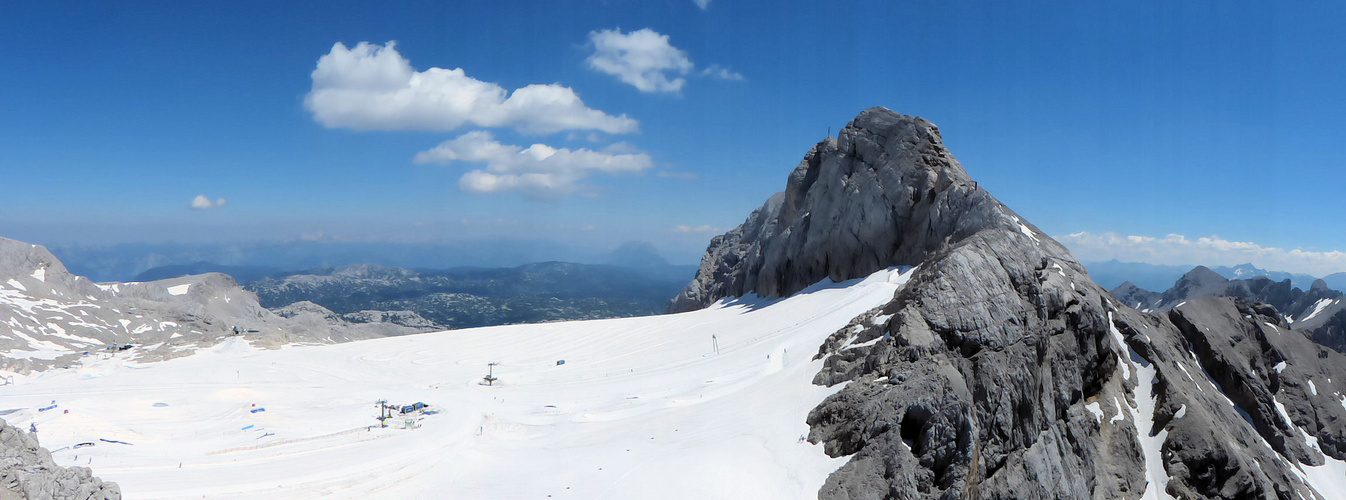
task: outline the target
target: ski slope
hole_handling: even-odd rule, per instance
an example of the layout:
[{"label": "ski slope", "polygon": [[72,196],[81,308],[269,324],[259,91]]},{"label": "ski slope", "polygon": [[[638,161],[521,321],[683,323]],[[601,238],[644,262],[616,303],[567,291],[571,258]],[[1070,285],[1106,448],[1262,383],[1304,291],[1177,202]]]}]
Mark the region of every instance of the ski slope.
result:
[{"label": "ski slope", "polygon": [[[237,337],[190,357],[137,365],[116,357],[86,358],[85,366],[19,377],[0,394],[2,418],[23,429],[35,422],[39,438],[61,465],[86,465],[105,480],[118,482],[127,498],[609,498],[814,498],[826,477],[844,463],[804,440],[808,412],[836,389],[810,384],[823,362],[811,360],[824,340],[853,318],[888,301],[910,274],[887,269],[862,280],[820,284],[786,299],[723,301],[706,310],[664,316],[481,328],[317,346],[259,350]],[[378,429],[376,399],[402,404],[424,401],[440,413],[420,417],[417,428],[405,429],[400,418]],[[499,380],[491,387],[480,384],[490,361]],[[89,441],[95,446],[66,448]]]}]

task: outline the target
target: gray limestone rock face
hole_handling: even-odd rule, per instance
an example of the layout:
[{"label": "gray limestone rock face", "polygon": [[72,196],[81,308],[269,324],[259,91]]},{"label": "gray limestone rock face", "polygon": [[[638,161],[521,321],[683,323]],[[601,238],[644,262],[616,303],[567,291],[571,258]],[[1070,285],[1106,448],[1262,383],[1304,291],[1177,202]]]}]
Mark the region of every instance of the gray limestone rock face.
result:
[{"label": "gray limestone rock face", "polygon": [[[786,296],[822,279],[845,280],[897,265],[917,268],[891,301],[853,320],[819,347],[824,367],[813,382],[842,388],[808,414],[809,439],[834,457],[850,456],[818,492],[822,499],[1091,498],[1139,498],[1146,494],[1184,498],[1325,498],[1338,493],[1302,472],[1340,455],[1346,421],[1341,401],[1342,357],[1290,329],[1273,305],[1222,298],[1193,299],[1166,314],[1144,314],[1120,302],[1093,281],[1069,252],[976,185],[944,146],[933,123],[873,107],[860,114],[837,138],[816,144],[789,176],[786,190],[773,196],[740,226],[712,240],[695,280],[669,305],[672,312],[703,308],[722,298],[754,293],[765,296]],[[1206,289],[1228,289],[1228,279],[1200,268],[1180,282],[1183,296],[1215,295]]]},{"label": "gray limestone rock face", "polygon": [[74,500],[121,500],[121,491],[116,483],[106,483],[93,475],[90,469],[83,467],[61,467],[56,464],[47,450],[41,447],[35,437],[15,428],[0,420],[0,498]]},{"label": "gray limestone rock face", "polygon": [[1346,408],[1342,407],[1339,381],[1346,373],[1346,358],[1291,329],[1272,305],[1228,297],[1201,297],[1190,300],[1164,314],[1148,315],[1131,310],[1118,311],[1116,323],[1128,342],[1156,361],[1156,422],[1167,421],[1163,455],[1170,480],[1169,491],[1179,498],[1329,498],[1341,492],[1303,481],[1303,467],[1322,467],[1326,458],[1345,459],[1341,443],[1346,427]]}]

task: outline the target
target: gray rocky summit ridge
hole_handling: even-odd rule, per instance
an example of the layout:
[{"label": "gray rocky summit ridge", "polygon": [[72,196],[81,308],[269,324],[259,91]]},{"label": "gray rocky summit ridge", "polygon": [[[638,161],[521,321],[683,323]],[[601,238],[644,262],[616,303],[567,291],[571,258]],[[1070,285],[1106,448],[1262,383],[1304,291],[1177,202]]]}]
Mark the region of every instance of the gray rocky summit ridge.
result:
[{"label": "gray rocky summit ridge", "polygon": [[811,411],[809,441],[822,444],[829,456],[850,458],[828,478],[818,497],[825,499],[932,498],[1332,498],[1346,485],[1345,402],[1334,380],[1346,380],[1346,359],[1289,330],[1274,307],[1230,298],[1202,298],[1162,314],[1145,314],[1115,300],[1066,250],[977,185],[943,145],[937,127],[923,119],[873,107],[861,113],[836,138],[817,143],[790,175],[786,190],[773,196],[739,227],[712,240],[695,280],[669,305],[673,312],[703,308],[722,298],[744,295],[785,296],[823,279],[845,280],[897,265],[917,267],[890,302],[854,319],[819,348],[824,367],[813,382],[842,388]]},{"label": "gray rocky summit ridge", "polygon": [[785,190],[772,196],[740,226],[712,240],[694,281],[670,304],[671,313],[702,308],[719,299],[753,293],[772,297],[792,294],[826,277],[838,281],[864,276],[888,266],[920,264],[930,254],[990,226],[1002,228],[1065,251],[979,187],[944,146],[938,127],[923,118],[899,114],[881,106],[865,110],[841,131],[836,139],[828,138],[816,144],[790,174]]}]

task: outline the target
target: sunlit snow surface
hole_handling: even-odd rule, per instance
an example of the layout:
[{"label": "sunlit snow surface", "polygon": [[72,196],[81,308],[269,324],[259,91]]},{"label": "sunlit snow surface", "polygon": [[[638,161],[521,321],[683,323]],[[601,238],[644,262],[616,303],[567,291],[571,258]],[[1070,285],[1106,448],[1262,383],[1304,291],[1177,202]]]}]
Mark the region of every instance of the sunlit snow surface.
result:
[{"label": "sunlit snow surface", "polygon": [[[4,418],[23,429],[36,422],[41,440],[61,465],[89,465],[103,479],[118,482],[127,498],[217,497],[447,498],[814,498],[826,477],[843,463],[805,441],[807,412],[836,390],[810,384],[822,361],[811,361],[825,338],[865,311],[889,301],[911,272],[882,271],[862,280],[816,286],[787,299],[726,301],[706,310],[667,316],[483,328],[273,351],[256,350],[237,338],[190,357],[134,366],[114,358],[16,380],[0,397],[0,410],[20,408]],[[421,418],[418,429],[404,429],[400,418],[387,429],[372,428],[379,398],[402,404],[424,401],[441,413]],[[489,362],[498,362],[495,387],[480,385]],[[83,442],[97,443],[93,447],[65,448]],[[58,408],[38,412],[54,400]]]}]

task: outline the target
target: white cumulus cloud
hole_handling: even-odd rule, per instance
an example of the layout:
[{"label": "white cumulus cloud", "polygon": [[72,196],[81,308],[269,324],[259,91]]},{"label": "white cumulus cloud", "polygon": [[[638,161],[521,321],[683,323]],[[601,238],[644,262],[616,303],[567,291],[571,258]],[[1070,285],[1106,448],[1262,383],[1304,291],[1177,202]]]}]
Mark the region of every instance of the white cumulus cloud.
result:
[{"label": "white cumulus cloud", "polygon": [[1121,235],[1113,232],[1095,233],[1085,231],[1056,237],[1056,239],[1067,246],[1080,260],[1093,261],[1116,259],[1123,261],[1173,265],[1199,264],[1212,266],[1251,263],[1259,267],[1272,270],[1303,273],[1319,276],[1346,271],[1346,251],[1319,251],[1273,247],[1247,241],[1233,241],[1214,236],[1201,237],[1192,239],[1180,234],[1172,234],[1162,237],[1135,235]]},{"label": "white cumulus cloud", "polygon": [[312,87],[305,99],[305,105],[317,122],[327,127],[363,130],[452,130],[466,125],[485,127],[512,127],[523,132],[550,133],[566,130],[597,130],[614,134],[630,133],[638,130],[638,122],[624,115],[615,116],[587,107],[573,89],[557,84],[533,84],[509,92],[498,84],[470,78],[462,68],[448,69],[436,67],[417,72],[397,50],[393,41],[383,46],[362,41],[351,49],[339,42],[320,58],[312,75]]},{"label": "white cumulus cloud", "polygon": [[687,81],[679,75],[687,75],[694,67],[687,54],[669,43],[669,37],[647,28],[624,34],[618,28],[591,32],[589,36],[595,52],[586,60],[590,68],[615,76],[623,82],[631,85],[643,92],[679,92]]},{"label": "white cumulus cloud", "polygon": [[191,201],[190,205],[192,209],[201,210],[216,208],[225,206],[228,202],[227,199],[222,197],[214,200],[203,194],[199,194]]},{"label": "white cumulus cloud", "polygon": [[590,44],[594,51],[586,60],[590,68],[613,76],[645,93],[679,93],[688,81],[684,77],[690,74],[722,80],[740,81],[746,78],[742,75],[716,63],[694,74],[695,66],[686,53],[671,44],[668,36],[646,28],[628,33],[622,33],[620,28],[589,32]]},{"label": "white cumulus cloud", "polygon": [[583,189],[582,181],[594,174],[618,175],[640,173],[654,166],[650,156],[624,143],[615,144],[601,150],[557,148],[544,144],[534,144],[528,147],[503,144],[497,141],[489,131],[473,131],[416,154],[413,161],[420,164],[430,163],[447,164],[458,162],[485,164],[485,169],[470,170],[460,178],[459,187],[464,191],[482,193],[517,191],[529,198],[554,200]]}]

